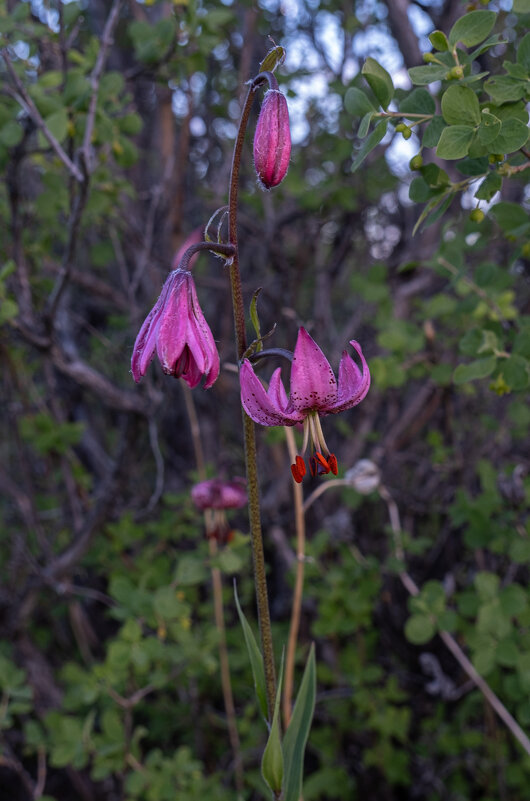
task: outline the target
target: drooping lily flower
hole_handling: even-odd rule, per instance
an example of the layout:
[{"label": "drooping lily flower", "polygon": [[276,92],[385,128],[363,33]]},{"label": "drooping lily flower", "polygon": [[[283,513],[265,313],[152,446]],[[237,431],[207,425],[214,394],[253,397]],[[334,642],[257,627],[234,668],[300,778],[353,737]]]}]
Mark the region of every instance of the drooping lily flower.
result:
[{"label": "drooping lily flower", "polygon": [[210,509],[226,509],[239,508],[247,504],[247,494],[245,486],[245,482],[242,478],[231,481],[227,481],[217,478],[201,481],[192,488],[191,495],[193,501],[196,507],[201,510]]},{"label": "drooping lily flower", "polygon": [[223,545],[231,541],[233,534],[226,516],[226,509],[239,508],[246,505],[248,501],[245,485],[245,479],[237,478],[232,481],[225,481],[219,478],[215,478],[199,482],[193,487],[191,493],[192,500],[198,509],[205,512],[206,530],[207,536]]},{"label": "drooping lily flower", "polygon": [[218,352],[210,329],[199,304],[193,279],[189,270],[176,269],[170,273],[162,289],[160,296],[141,327],[134,345],[131,366],[134,379],[137,383],[145,373],[156,351],[163,370],[167,374],[182,378],[193,389],[205,375],[205,388],[210,388],[218,377],[220,366]]},{"label": "drooping lily flower", "polygon": [[[312,454],[309,459],[309,467],[312,476],[331,472],[337,475],[337,460],[326,445],[320,422],[320,417],[341,412],[359,404],[366,395],[370,386],[370,373],[359,344],[353,339],[350,343],[361,360],[362,372],[348,353],[344,350],[340,361],[338,383],[328,361],[320,348],[302,326],[299,331],[292,362],[289,398],[281,381],[281,367],[274,371],[267,392],[247,359],[243,362],[240,373],[241,401],[246,413],[257,423],[267,426],[304,424],[304,435],[302,455],[311,441]],[[299,484],[307,472],[303,456],[297,455],[295,463],[290,467],[294,478]]]}]

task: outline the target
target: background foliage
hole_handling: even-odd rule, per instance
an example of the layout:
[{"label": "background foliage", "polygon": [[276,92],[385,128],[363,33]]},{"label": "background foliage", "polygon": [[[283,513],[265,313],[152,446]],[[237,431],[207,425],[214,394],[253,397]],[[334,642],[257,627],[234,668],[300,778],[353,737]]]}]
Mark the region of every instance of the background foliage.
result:
[{"label": "background foliage", "polygon": [[[272,195],[258,192],[248,146],[241,195],[241,259],[248,302],[259,284],[262,330],[278,323],[273,345],[292,348],[300,323],[313,333],[335,367],[349,338],[361,341],[374,378],[368,399],[357,410],[326,420],[326,435],[343,473],[361,457],[373,459],[401,514],[406,567],[422,591],[410,599],[402,583],[384,499],[347,488],[327,490],[308,512],[308,561],[299,657],[303,665],[311,640],[316,643],[318,682],[316,713],[307,751],[304,799],[529,799],[530,761],[435,634],[449,630],[522,727],[530,728],[529,468],[530,251],[527,185],[530,34],[528,4],[438,2],[334,2],[121,2],[113,35],[105,37],[110,2],[0,2],[1,47],[0,162],[5,179],[0,190],[0,344],[2,405],[0,450],[0,798],[152,801],[233,798],[233,762],[226,731],[210,585],[211,560],[200,517],[188,500],[195,468],[185,394],[154,366],[137,389],[128,373],[132,344],[184,238],[224,203],[240,95],[273,39],[289,52],[279,80],[289,99],[295,144],[287,179]],[[218,263],[202,255],[194,271],[202,304],[214,332],[224,368],[213,389],[193,393],[209,470],[232,476],[244,472],[228,281]],[[231,586],[235,575],[242,604],[250,617],[254,601],[244,512],[232,518],[240,532],[216,559],[225,579],[229,648],[248,799],[264,797],[259,769],[264,738]],[[293,516],[289,460],[281,430],[259,430],[264,521],[276,641],[286,638],[292,592]],[[34,121],[42,118],[55,146]]]}]

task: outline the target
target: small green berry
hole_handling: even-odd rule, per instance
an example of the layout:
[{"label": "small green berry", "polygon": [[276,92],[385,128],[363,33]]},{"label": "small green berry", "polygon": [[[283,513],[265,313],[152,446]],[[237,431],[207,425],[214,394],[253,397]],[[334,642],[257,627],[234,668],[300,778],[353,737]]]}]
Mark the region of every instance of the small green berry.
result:
[{"label": "small green berry", "polygon": [[407,126],[403,123],[398,123],[395,128],[396,133],[397,132],[401,132],[404,131]]},{"label": "small green berry", "polygon": [[412,134],[412,131],[408,126],[404,126],[404,128],[402,131],[402,135],[405,140],[411,139],[410,138]]},{"label": "small green berry", "polygon": [[522,255],[525,259],[530,259],[530,242],[525,242],[522,247],[521,251]]},{"label": "small green berry", "polygon": [[431,63],[436,62],[436,58],[434,54],[432,53],[423,53],[423,61],[426,63]]},{"label": "small green berry", "polygon": [[464,77],[464,71],[462,66],[455,66],[447,73],[446,78],[450,80],[460,79]]},{"label": "small green berry", "polygon": [[485,215],[483,211],[479,208],[476,208],[471,211],[469,218],[470,220],[477,223],[481,223],[484,219]]},{"label": "small green berry", "polygon": [[409,168],[414,171],[421,169],[423,165],[423,157],[418,153],[410,159],[409,164]]},{"label": "small green berry", "polygon": [[488,159],[489,163],[494,164],[500,162],[502,162],[504,158],[504,154],[492,153],[488,155]]}]

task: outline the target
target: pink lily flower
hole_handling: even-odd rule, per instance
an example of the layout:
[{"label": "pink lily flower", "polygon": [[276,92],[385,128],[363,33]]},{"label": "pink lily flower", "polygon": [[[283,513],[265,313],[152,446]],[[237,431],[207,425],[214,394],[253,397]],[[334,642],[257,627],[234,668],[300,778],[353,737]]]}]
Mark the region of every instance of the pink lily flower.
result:
[{"label": "pink lily flower", "polygon": [[[370,388],[370,373],[360,346],[355,340],[349,341],[361,360],[362,372],[345,349],[340,360],[338,383],[328,361],[320,348],[302,326],[299,331],[292,362],[289,398],[281,381],[281,368],[274,370],[267,392],[248,360],[244,360],[240,370],[241,400],[245,412],[257,423],[267,426],[304,424],[303,455],[310,439],[313,454],[309,459],[310,472],[313,476],[331,472],[337,475],[337,460],[326,445],[320,422],[320,417],[341,412],[355,406],[363,400]],[[295,464],[290,467],[294,478],[299,484],[307,472],[302,456],[297,455]]]},{"label": "pink lily flower", "polygon": [[253,145],[254,163],[260,185],[267,190],[281,183],[287,173],[291,151],[291,141],[288,110],[286,98],[278,89],[269,89],[265,95],[258,119]]},{"label": "pink lily flower", "polygon": [[210,388],[218,377],[220,367],[219,358],[212,333],[205,319],[197,297],[194,281],[189,271],[177,269],[170,273],[162,289],[160,296],[141,327],[134,345],[131,366],[134,379],[137,383],[145,373],[156,351],[163,370],[167,374],[182,378],[192,388],[198,385],[203,375],[207,378],[203,387]]},{"label": "pink lily flower", "polygon": [[218,478],[215,478],[207,480],[201,481],[192,488],[191,494],[192,500],[197,508],[201,510],[210,509],[226,509],[239,508],[245,506],[248,500],[245,485],[245,480],[241,478],[230,481],[224,481]]},{"label": "pink lily flower", "polygon": [[248,501],[245,485],[245,479],[237,478],[232,481],[224,481],[218,477],[200,482],[193,487],[191,493],[192,500],[197,508],[205,512],[206,532],[208,537],[215,540],[220,544],[226,544],[232,540],[233,534],[226,516],[226,509],[239,508],[246,505]]}]

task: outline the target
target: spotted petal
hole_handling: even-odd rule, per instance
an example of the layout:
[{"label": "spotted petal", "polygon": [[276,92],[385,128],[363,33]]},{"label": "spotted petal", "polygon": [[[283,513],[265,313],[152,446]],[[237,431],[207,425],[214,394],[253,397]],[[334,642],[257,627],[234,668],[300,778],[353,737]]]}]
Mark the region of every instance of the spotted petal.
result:
[{"label": "spotted petal", "polygon": [[325,413],[337,402],[337,383],[331,366],[320,348],[302,326],[299,331],[294,353],[291,373],[290,394],[290,402],[296,411],[303,412],[314,410]]},{"label": "spotted petal", "polygon": [[281,391],[279,385],[281,381],[280,374],[282,369],[278,367],[271,379],[271,389],[267,393],[248,360],[244,360],[240,370],[241,400],[243,407],[248,416],[258,424],[266,426],[291,425],[303,419],[303,415],[295,413],[289,414],[284,405],[286,398],[285,390]]},{"label": "spotted petal", "polygon": [[356,341],[352,340],[350,344],[356,351],[361,361],[362,367],[362,372],[347,351],[343,351],[339,369],[338,397],[336,401],[327,411],[331,413],[337,413],[353,407],[362,401],[366,395],[369,389],[371,379],[369,369],[360,346]]}]

